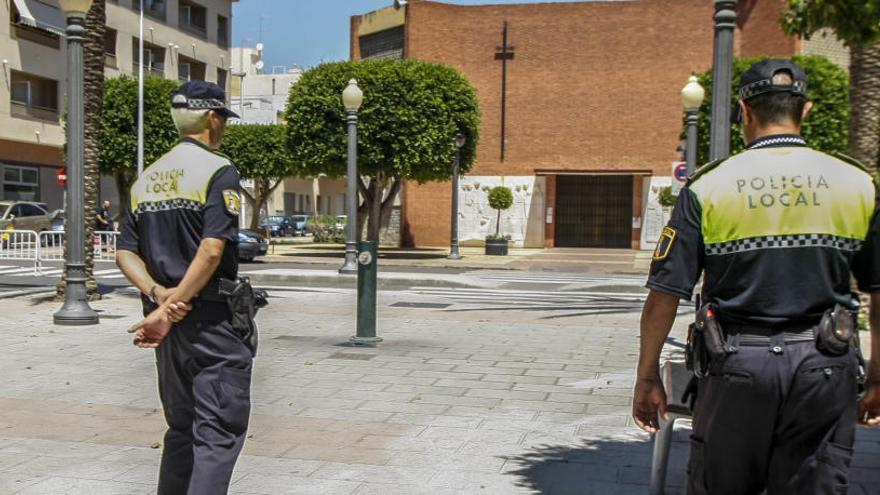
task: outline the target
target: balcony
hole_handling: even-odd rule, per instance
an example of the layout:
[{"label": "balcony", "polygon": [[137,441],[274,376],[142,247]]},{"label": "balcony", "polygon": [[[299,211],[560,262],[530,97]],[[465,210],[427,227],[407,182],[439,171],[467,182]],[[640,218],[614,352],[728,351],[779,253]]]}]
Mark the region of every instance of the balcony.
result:
[{"label": "balcony", "polygon": [[11,101],[11,117],[33,119],[58,123],[59,119],[59,114],[57,109],[46,108],[31,104],[31,105],[21,102],[15,101]]},{"label": "balcony", "polygon": [[114,69],[118,69],[118,63],[117,58],[115,54],[107,53],[105,52],[104,56],[105,60],[105,67]]},{"label": "balcony", "polygon": [[[146,76],[150,76],[165,77],[165,71],[164,66],[160,65],[150,65],[144,67],[144,72]],[[135,76],[137,76],[139,71],[139,63],[135,61],[133,64],[132,73]]]}]

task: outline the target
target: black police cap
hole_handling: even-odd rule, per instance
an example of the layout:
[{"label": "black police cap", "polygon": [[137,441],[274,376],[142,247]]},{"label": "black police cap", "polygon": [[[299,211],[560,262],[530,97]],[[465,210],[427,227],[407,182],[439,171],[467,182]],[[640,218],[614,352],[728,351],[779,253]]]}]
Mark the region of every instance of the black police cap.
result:
[{"label": "black police cap", "polygon": [[228,109],[225,104],[225,93],[223,89],[215,83],[199,80],[195,80],[184,83],[173,93],[172,100],[172,107],[177,108],[182,108],[206,110],[213,110],[227,118],[240,118],[237,114]]},{"label": "black police cap", "polygon": [[[787,92],[806,97],[807,91],[807,75],[801,66],[789,60],[783,59],[766,59],[754,64],[745,72],[741,75],[739,89],[739,99],[745,101],[757,95],[774,92]],[[773,79],[780,72],[790,73],[792,80],[791,84],[774,84]],[[736,123],[741,121],[741,109],[737,103],[731,120]]]}]

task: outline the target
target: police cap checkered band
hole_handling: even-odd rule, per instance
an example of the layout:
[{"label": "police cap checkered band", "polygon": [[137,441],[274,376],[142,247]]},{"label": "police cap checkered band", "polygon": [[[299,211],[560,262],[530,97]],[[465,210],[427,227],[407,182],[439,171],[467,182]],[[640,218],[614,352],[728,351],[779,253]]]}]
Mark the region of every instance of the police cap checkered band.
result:
[{"label": "police cap checkered band", "polygon": [[198,80],[185,82],[181,87],[176,90],[172,98],[172,107],[177,108],[185,108],[197,110],[214,110],[226,117],[233,117],[238,118],[238,115],[227,108],[224,102],[225,98],[225,93],[222,88],[216,84],[209,82]]},{"label": "police cap checkered band", "polygon": [[[779,59],[767,59],[754,64],[741,76],[739,93],[740,99],[746,100],[760,94],[772,92],[788,92],[804,96],[807,92],[807,77],[805,71],[797,64],[789,60]],[[774,76],[781,72],[788,72],[791,76],[792,84],[774,84]]]}]

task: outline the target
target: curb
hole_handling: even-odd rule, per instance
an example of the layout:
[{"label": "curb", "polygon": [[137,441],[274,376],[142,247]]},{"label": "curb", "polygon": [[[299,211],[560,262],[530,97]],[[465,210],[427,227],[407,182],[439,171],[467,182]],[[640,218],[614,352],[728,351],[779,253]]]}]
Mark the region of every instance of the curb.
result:
[{"label": "curb", "polygon": [[[289,275],[263,274],[259,272],[241,273],[249,278],[255,286],[266,285],[286,285],[310,287],[356,289],[357,277],[353,275],[340,275],[335,273],[324,275]],[[382,290],[404,290],[416,287],[456,288],[482,288],[482,286],[469,283],[435,278],[382,277],[380,273],[378,280],[378,288]]]}]

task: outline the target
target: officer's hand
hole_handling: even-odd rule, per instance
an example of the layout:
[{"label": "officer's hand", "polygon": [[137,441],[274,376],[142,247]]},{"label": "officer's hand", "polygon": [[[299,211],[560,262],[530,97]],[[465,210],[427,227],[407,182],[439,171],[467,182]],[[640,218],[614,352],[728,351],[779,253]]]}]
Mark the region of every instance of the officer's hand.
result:
[{"label": "officer's hand", "polygon": [[177,323],[184,319],[189,312],[192,308],[192,304],[181,302],[178,302],[167,305],[167,310],[168,318],[173,322]]},{"label": "officer's hand", "polygon": [[660,430],[658,415],[663,417],[664,420],[668,420],[667,411],[667,400],[665,392],[659,378],[654,379],[638,378],[635,385],[634,392],[632,415],[637,425],[643,430],[650,433],[656,433]]},{"label": "officer's hand", "polygon": [[167,335],[171,328],[172,322],[167,316],[165,309],[161,307],[151,313],[145,318],[128,329],[128,333],[134,333],[135,337],[133,344],[141,348],[157,348]]},{"label": "officer's hand", "polygon": [[869,382],[866,385],[866,392],[859,401],[858,418],[860,424],[868,428],[872,428],[880,425],[880,382]]}]

